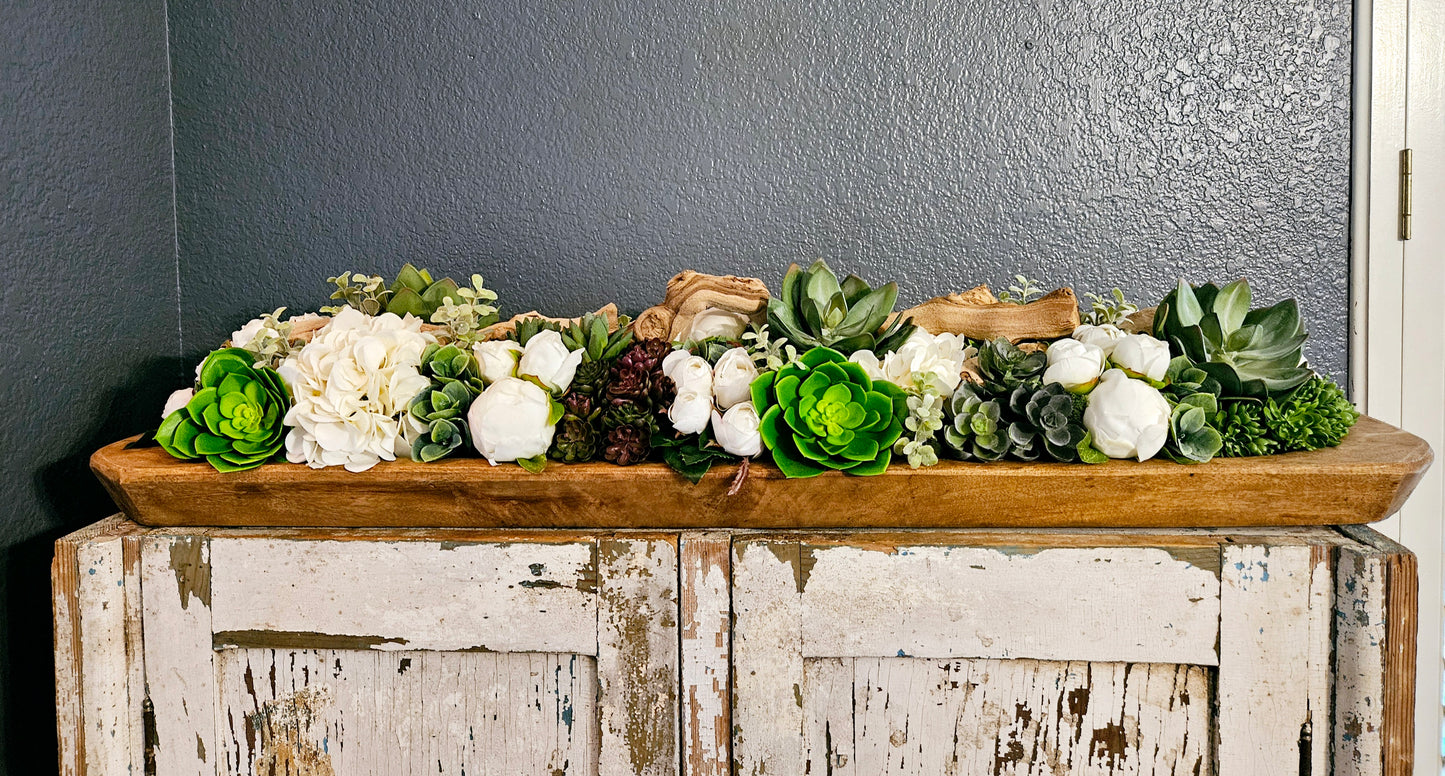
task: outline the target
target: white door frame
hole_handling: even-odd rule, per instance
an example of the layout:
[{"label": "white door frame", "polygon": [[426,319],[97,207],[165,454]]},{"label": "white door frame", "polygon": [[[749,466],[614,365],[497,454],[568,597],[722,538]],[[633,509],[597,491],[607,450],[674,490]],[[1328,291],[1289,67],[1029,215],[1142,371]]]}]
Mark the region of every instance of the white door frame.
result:
[{"label": "white door frame", "polygon": [[[1445,72],[1445,3],[1440,0],[1355,0],[1354,101],[1351,240],[1351,378],[1353,399],[1369,414],[1425,437],[1439,457],[1445,449],[1445,234]],[[1401,513],[1375,527],[1415,551],[1419,558],[1419,635],[1415,727],[1416,775],[1441,775],[1442,695],[1442,516],[1445,512],[1444,461],[1437,461]],[[1414,219],[1411,240],[1400,239],[1400,151],[1413,148]]]}]

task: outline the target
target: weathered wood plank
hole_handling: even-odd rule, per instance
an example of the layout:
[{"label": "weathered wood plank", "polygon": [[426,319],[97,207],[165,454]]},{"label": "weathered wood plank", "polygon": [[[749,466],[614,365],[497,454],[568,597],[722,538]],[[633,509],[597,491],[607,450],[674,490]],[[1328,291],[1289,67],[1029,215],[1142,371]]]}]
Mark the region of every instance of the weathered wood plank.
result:
[{"label": "weathered wood plank", "polygon": [[212,559],[212,617],[217,646],[324,646],[342,648],[524,651],[596,654],[596,563],[594,542],[555,543],[458,544],[415,541],[375,543],[217,537],[210,540]]},{"label": "weathered wood plank", "polygon": [[[1373,522],[1394,512],[1417,484],[1432,456],[1420,438],[1364,417],[1339,447],[1286,455],[1214,460],[1201,466],[1182,466],[1166,460],[1112,462],[1091,467],[1003,462],[984,464],[949,461],[916,471],[898,463],[882,476],[860,478],[831,473],[811,479],[787,480],[773,466],[755,465],[745,487],[729,497],[735,467],[717,467],[694,486],[659,462],[619,468],[606,463],[552,466],[540,477],[516,467],[492,467],[480,459],[453,459],[424,465],[398,460],[361,473],[278,464],[243,473],[221,474],[204,465],[176,461],[157,448],[125,449],[126,441],[103,448],[92,457],[92,468],[127,514],[150,525],[367,525],[640,528],[1044,527],[1311,525]],[[1198,493],[1228,493],[1228,498],[1200,499]]]},{"label": "weathered wood plank", "polygon": [[1370,774],[1402,776],[1412,773],[1414,754],[1414,728],[1413,723],[1416,635],[1415,629],[1418,583],[1415,557],[1404,547],[1367,528],[1341,529],[1358,543],[1338,549],[1336,600],[1334,759],[1337,773],[1343,776]]},{"label": "weathered wood plank", "polygon": [[1328,671],[1328,665],[1310,666],[1310,656],[1321,651],[1310,643],[1312,633],[1321,636],[1311,625],[1311,580],[1314,568],[1312,547],[1246,545],[1223,547],[1220,650],[1218,677],[1218,754],[1219,776],[1305,773],[1310,767],[1311,748],[1302,744],[1310,727],[1311,671]]},{"label": "weathered wood plank", "polygon": [[84,667],[81,657],[81,633],[79,625],[79,570],[76,556],[80,540],[72,536],[57,541],[51,569],[53,613],[55,680],[58,750],[58,773],[62,776],[80,776],[86,773],[84,751],[85,727],[80,688]]},{"label": "weathered wood plank", "polygon": [[599,773],[605,776],[632,774],[639,776],[662,776],[679,773],[679,645],[678,550],[675,538],[652,540],[617,536],[598,541],[598,603],[595,629],[600,711]]},{"label": "weathered wood plank", "polygon": [[210,603],[211,564],[208,539],[193,537],[146,536],[141,543],[141,573],[146,685],[153,715],[153,733],[147,757],[154,756],[155,776],[191,776],[214,775],[217,769],[215,694]]},{"label": "weathered wood plank", "polygon": [[899,546],[888,552],[855,547],[802,546],[802,637],[805,656],[870,657],[985,657],[1060,660],[1215,664],[1220,615],[1216,549],[1208,553],[1199,566],[1161,549],[1144,547],[1034,550],[956,546]]},{"label": "weathered wood plank", "polygon": [[1039,776],[1062,774],[1152,774],[1186,776],[1212,772],[1209,670],[1200,667],[1153,664],[1088,663],[1022,660],[944,660],[905,658],[858,658],[845,661],[853,664],[855,712],[853,742],[857,773],[923,776],[946,773]]},{"label": "weathered wood plank", "polygon": [[738,776],[787,775],[804,773],[802,688],[804,664],[802,650],[801,564],[800,547],[796,541],[735,541],[733,544],[733,720],[734,724],[733,751]]},{"label": "weathered wood plank", "polygon": [[854,708],[854,660],[850,658],[805,658],[802,684],[804,768],[805,774],[831,774],[835,776],[852,776],[856,773],[857,759],[855,751]]},{"label": "weathered wood plank", "polygon": [[731,681],[731,539],[726,532],[688,532],[679,537],[680,595],[681,608],[682,754],[684,772],[694,776],[729,776],[731,767],[731,714],[729,689]]},{"label": "weathered wood plank", "polygon": [[590,776],[597,773],[595,659],[583,656],[530,653],[453,653],[402,651],[271,649],[222,649],[218,655],[221,731],[221,775],[284,774],[295,776],[425,776],[431,774]]},{"label": "weathered wood plank", "polygon": [[[117,536],[84,542],[77,549],[79,619],[81,663],[80,693],[85,731],[83,748],[87,772],[94,774],[122,773],[141,767],[143,762],[139,752],[133,750],[135,722],[130,702],[130,670],[131,656],[128,652],[128,629],[136,611],[127,609],[127,575],[122,540]],[[131,587],[138,587],[131,578]]]}]

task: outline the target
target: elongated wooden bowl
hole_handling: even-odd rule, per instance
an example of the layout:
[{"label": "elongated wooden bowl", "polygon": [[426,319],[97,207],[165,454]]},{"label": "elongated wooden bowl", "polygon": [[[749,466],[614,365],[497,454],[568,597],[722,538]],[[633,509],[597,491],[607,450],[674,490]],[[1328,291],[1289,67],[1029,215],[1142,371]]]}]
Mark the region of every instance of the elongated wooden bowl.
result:
[{"label": "elongated wooden bowl", "polygon": [[177,461],[156,447],[128,449],[129,439],[102,448],[90,459],[93,470],[122,509],[137,522],[153,526],[502,527],[511,528],[732,528],[1198,527],[1351,524],[1374,522],[1397,512],[1431,463],[1432,451],[1422,439],[1383,422],[1363,417],[1338,448],[1265,457],[1221,459],[1195,466],[1160,460],[1083,465],[1007,462],[984,464],[947,461],[918,471],[899,464],[877,477],[850,477],[835,472],[806,480],[787,480],[771,465],[756,464],[737,495],[726,495],[737,467],[717,467],[694,486],[658,462],[619,468],[610,464],[552,465],[537,476],[511,465],[494,467],[479,459],[457,459],[436,463],[384,462],[364,473],[274,463],[249,472],[221,474],[202,463]]}]

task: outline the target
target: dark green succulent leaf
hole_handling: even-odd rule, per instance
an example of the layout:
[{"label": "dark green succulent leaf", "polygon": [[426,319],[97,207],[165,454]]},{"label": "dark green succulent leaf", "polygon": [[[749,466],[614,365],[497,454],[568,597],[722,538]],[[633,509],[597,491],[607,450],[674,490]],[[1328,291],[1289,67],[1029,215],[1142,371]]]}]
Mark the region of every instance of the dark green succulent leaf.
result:
[{"label": "dark green succulent leaf", "polygon": [[432,283],[430,274],[424,270],[420,270],[408,262],[401,269],[391,287],[393,293],[400,293],[404,288],[420,294]]},{"label": "dark green succulent leaf", "polygon": [[1156,335],[1170,343],[1173,355],[1186,357],[1218,385],[1220,394],[1225,397],[1252,396],[1262,398],[1293,389],[1305,381],[1311,373],[1302,363],[1302,349],[1307,336],[1299,319],[1297,303],[1290,299],[1267,308],[1248,310],[1252,294],[1246,281],[1239,280],[1220,289],[1208,284],[1192,289],[1181,280],[1178,287],[1161,302],[1156,320]]},{"label": "dark green succulent leaf", "polygon": [[846,301],[850,308],[855,305],[860,299],[870,291],[868,284],[855,274],[849,274],[844,280],[842,284],[842,290]]},{"label": "dark green succulent leaf", "polygon": [[386,311],[401,316],[409,314],[420,318],[427,314],[427,305],[418,292],[408,287],[404,287],[394,293],[387,304]]}]

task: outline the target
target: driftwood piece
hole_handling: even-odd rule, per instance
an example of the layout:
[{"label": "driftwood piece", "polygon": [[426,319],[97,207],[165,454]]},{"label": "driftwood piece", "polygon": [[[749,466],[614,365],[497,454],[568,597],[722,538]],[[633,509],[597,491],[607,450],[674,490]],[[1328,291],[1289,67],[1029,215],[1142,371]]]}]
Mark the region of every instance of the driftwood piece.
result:
[{"label": "driftwood piece", "polygon": [[935,298],[897,313],[893,317],[912,317],[915,324],[932,333],[953,333],[976,339],[991,339],[1005,337],[1012,341],[1057,339],[1071,334],[1080,322],[1077,299],[1071,288],[1060,288],[1032,302],[1022,305],[1000,302],[987,286],[981,285],[968,291]]},{"label": "driftwood piece", "polygon": [[663,303],[643,311],[633,324],[633,331],[638,338],[660,338],[675,341],[685,339],[697,315],[707,310],[719,310],[740,315],[755,323],[763,323],[769,293],[765,283],[755,278],[709,275],[686,270],[673,277],[668,283]]},{"label": "driftwood piece", "polygon": [[1127,333],[1146,333],[1152,335],[1157,307],[1151,307],[1131,313],[1118,327]]},{"label": "driftwood piece", "polygon": [[[515,315],[509,320],[492,325],[483,330],[480,339],[485,341],[503,339],[515,331],[517,324],[521,321],[531,319],[537,319],[559,323],[579,323],[581,318],[557,318],[544,315],[535,310]],[[609,330],[614,331],[618,328],[619,312],[617,307],[614,303],[609,303],[592,314],[602,317],[607,321]]]}]

